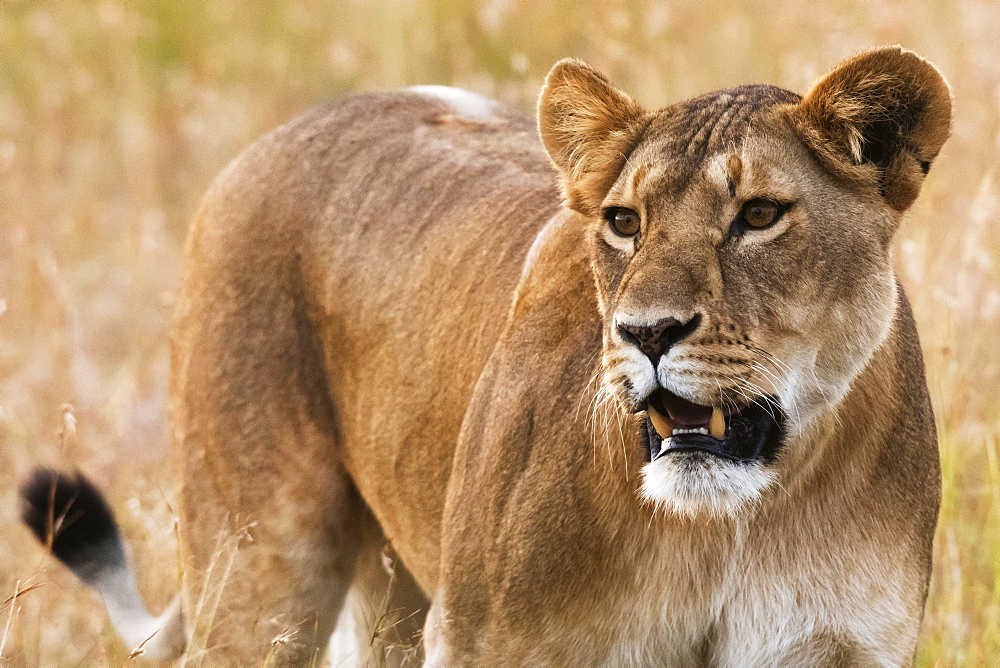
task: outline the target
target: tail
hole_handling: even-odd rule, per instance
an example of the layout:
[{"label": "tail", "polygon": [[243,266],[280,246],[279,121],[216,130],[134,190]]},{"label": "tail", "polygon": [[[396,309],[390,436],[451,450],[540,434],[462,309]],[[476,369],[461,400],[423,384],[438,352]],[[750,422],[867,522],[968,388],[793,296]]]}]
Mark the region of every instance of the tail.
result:
[{"label": "tail", "polygon": [[21,486],[21,495],[24,502],[22,519],[38,539],[82,580],[102,596],[115,630],[133,653],[156,659],[173,659],[180,656],[186,645],[183,616],[179,597],[157,618],[146,610],[137,589],[134,571],[126,555],[122,539],[110,507],[96,488],[80,475],[70,476],[46,469],[38,469]]}]

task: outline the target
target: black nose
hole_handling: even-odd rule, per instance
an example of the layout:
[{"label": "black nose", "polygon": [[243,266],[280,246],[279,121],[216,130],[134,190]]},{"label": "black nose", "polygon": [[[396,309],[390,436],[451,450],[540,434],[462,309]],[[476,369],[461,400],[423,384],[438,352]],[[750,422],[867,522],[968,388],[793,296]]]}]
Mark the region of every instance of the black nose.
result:
[{"label": "black nose", "polygon": [[665,318],[651,325],[634,325],[622,323],[618,326],[619,332],[624,340],[637,346],[653,363],[655,368],[658,358],[667,352],[669,348],[684,339],[698,327],[701,319],[701,315],[696,315],[686,322],[681,322],[674,318]]}]

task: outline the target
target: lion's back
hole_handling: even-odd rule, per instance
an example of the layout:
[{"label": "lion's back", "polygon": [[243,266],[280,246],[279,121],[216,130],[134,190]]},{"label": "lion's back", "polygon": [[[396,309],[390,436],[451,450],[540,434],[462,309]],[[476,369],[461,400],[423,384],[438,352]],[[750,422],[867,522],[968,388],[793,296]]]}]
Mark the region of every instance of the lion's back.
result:
[{"label": "lion's back", "polygon": [[259,140],[222,172],[207,196],[189,236],[184,283],[178,300],[174,328],[172,399],[177,422],[199,422],[206,412],[226,416],[231,404],[258,402],[260,396],[289,396],[276,386],[303,379],[310,385],[308,412],[334,416],[338,455],[387,535],[398,537],[404,559],[424,585],[436,577],[440,517],[453,451],[469,395],[502,328],[526,254],[540,228],[560,208],[555,179],[532,122],[480,97],[446,88],[362,95],[308,113]]}]

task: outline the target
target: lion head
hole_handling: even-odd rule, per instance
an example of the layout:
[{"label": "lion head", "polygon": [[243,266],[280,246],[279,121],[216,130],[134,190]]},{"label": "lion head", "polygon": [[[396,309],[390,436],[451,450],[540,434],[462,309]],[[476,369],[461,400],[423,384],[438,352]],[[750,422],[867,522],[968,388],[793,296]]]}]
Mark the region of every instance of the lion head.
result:
[{"label": "lion head", "polygon": [[601,391],[626,413],[635,415],[646,451],[642,492],[648,500],[682,513],[737,514],[818,455],[808,434],[837,419],[836,407],[893,329],[898,288],[892,267],[891,239],[949,132],[951,91],[935,68],[911,52],[893,46],[865,52],[842,63],[804,97],[773,86],[755,85],[718,91],[650,113],[577,59],[560,61],[549,74],[539,102],[540,130],[546,149],[559,172],[566,205],[586,219],[589,250],[603,321]]}]

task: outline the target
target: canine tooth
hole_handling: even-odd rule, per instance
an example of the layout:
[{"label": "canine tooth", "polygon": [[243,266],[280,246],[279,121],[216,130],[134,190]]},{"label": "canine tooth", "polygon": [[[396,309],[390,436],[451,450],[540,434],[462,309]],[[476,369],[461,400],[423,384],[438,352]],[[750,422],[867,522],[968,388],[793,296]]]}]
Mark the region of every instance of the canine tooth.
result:
[{"label": "canine tooth", "polygon": [[713,438],[721,440],[724,438],[726,425],[725,417],[722,411],[719,407],[713,407],[710,422],[710,433]]},{"label": "canine tooth", "polygon": [[661,438],[665,439],[669,438],[673,430],[669,419],[661,414],[652,405],[648,405],[648,414],[654,428]]}]

